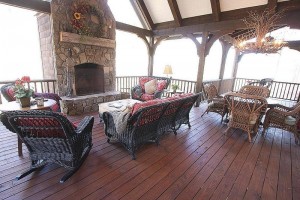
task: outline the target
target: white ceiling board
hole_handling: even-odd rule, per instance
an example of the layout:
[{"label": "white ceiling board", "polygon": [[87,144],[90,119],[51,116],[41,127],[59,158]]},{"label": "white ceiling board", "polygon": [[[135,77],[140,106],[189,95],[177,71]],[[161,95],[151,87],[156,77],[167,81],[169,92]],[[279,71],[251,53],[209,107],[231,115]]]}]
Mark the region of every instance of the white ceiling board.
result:
[{"label": "white ceiling board", "polygon": [[210,0],[177,0],[177,2],[182,18],[187,18],[202,15],[211,14],[212,12],[212,10]]},{"label": "white ceiling board", "polygon": [[159,23],[169,21],[173,21],[174,19],[168,3],[168,0],[144,0],[144,2],[153,21],[153,23]]},{"label": "white ceiling board", "polygon": [[222,12],[225,11],[235,10],[238,9],[250,7],[264,5],[268,3],[268,0],[220,0],[220,9]]}]

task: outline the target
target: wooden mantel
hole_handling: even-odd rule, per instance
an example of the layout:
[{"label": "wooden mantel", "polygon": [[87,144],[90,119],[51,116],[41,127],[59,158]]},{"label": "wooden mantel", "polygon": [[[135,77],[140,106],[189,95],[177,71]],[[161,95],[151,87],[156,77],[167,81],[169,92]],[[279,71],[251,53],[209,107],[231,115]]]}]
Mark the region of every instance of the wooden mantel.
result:
[{"label": "wooden mantel", "polygon": [[116,47],[116,43],[115,40],[108,39],[104,38],[98,38],[87,36],[83,36],[78,34],[66,32],[60,32],[60,42],[65,42],[83,44],[97,46],[110,48],[114,48]]}]

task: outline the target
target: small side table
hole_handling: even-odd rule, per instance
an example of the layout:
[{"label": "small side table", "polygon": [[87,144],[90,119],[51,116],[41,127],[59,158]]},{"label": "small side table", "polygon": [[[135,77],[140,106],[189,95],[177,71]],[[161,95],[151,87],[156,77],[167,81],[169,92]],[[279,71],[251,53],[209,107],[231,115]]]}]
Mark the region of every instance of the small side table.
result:
[{"label": "small side table", "polygon": [[175,94],[182,94],[185,92],[181,90],[176,90],[176,92],[175,92],[172,90],[167,90],[165,91],[167,96],[168,97],[173,96]]}]

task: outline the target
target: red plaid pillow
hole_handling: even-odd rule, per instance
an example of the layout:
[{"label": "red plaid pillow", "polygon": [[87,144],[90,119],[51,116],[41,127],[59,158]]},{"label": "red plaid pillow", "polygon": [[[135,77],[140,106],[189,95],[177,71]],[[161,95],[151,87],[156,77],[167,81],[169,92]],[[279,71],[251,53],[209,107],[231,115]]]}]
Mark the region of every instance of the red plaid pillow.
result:
[{"label": "red plaid pillow", "polygon": [[145,89],[145,83],[154,79],[155,78],[147,77],[140,77],[139,81],[139,85],[141,86],[144,91]]},{"label": "red plaid pillow", "polygon": [[167,84],[167,81],[165,80],[161,80],[157,81],[157,91],[161,91],[164,90]]}]

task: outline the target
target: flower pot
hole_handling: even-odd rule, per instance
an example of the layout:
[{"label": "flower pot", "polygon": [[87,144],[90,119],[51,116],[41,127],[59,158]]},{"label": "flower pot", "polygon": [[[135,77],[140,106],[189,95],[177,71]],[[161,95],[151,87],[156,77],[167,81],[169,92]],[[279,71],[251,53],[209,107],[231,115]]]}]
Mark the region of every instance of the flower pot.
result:
[{"label": "flower pot", "polygon": [[23,97],[19,99],[20,106],[23,108],[26,107],[30,107],[30,97]]}]

